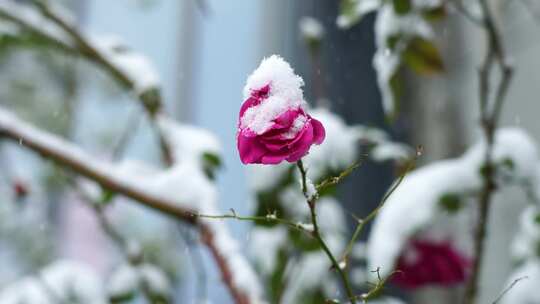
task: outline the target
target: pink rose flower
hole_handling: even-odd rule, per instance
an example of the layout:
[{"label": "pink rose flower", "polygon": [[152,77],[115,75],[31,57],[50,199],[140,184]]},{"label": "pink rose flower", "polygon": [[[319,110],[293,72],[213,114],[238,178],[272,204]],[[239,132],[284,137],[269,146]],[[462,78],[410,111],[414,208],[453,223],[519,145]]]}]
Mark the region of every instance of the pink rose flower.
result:
[{"label": "pink rose flower", "polygon": [[274,55],[263,60],[259,67],[248,78],[244,91],[244,102],[240,108],[237,138],[237,144],[242,164],[277,164],[285,160],[289,162],[296,162],[307,154],[312,144],[321,144],[325,136],[324,126],[317,120],[308,115],[305,110],[306,104],[303,98],[303,93],[301,88],[304,84],[302,78],[295,74],[290,65],[278,56]]},{"label": "pink rose flower", "polygon": [[436,285],[449,286],[464,282],[468,275],[468,271],[471,264],[469,259],[456,250],[449,242],[436,243],[436,242],[421,240],[412,240],[408,246],[399,258],[396,269],[398,271],[392,277],[392,282],[403,288],[409,289],[413,289],[429,285]]}]

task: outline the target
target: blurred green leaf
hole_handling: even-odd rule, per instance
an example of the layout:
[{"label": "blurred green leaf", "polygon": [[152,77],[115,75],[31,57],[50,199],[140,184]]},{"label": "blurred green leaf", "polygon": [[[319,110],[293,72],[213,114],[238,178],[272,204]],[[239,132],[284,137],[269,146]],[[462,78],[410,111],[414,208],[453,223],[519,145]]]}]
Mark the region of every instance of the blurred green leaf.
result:
[{"label": "blurred green leaf", "polygon": [[410,0],[392,0],[393,4],[394,10],[398,15],[404,15],[410,12],[411,8],[411,4]]},{"label": "blurred green leaf", "polygon": [[507,169],[512,170],[515,168],[515,164],[513,160],[510,158],[505,158],[501,161],[500,165]]},{"label": "blurred green leaf", "polygon": [[535,223],[539,225],[540,225],[540,212],[536,214],[534,220]]},{"label": "blurred green leaf", "polygon": [[358,23],[361,19],[362,15],[361,17],[357,12],[357,0],[342,0],[340,3],[340,8],[339,12],[340,18],[344,18],[346,21],[347,19],[345,28],[349,28],[353,26]]},{"label": "blurred green leaf", "polygon": [[102,188],[101,195],[99,202],[102,204],[106,205],[110,203],[114,198],[115,196],[115,192],[105,188]]},{"label": "blurred green leaf", "polygon": [[206,175],[212,179],[214,179],[216,171],[222,166],[222,162],[221,158],[217,154],[209,152],[205,152],[202,156],[203,162],[203,169]]},{"label": "blurred green leaf", "polygon": [[399,73],[400,68],[398,68],[395,73],[390,79],[388,85],[390,91],[392,96],[392,104],[393,102],[392,111],[385,111],[385,117],[388,122],[394,121],[398,114],[400,109],[400,99],[403,94],[403,90],[404,90],[402,81],[400,75],[400,71]]},{"label": "blurred green leaf", "polygon": [[439,21],[446,17],[447,15],[446,7],[444,6],[440,6],[438,7],[432,8],[425,10],[422,13],[422,17],[423,15],[424,19],[430,22],[434,22]]},{"label": "blurred green leaf", "polygon": [[444,67],[442,59],[434,43],[423,38],[415,37],[409,43],[406,50],[402,55],[402,60],[414,71],[419,74],[430,75],[444,71]]},{"label": "blurred green leaf", "polygon": [[460,210],[462,206],[462,200],[460,196],[454,193],[447,193],[443,195],[442,195],[439,200],[439,204],[442,209],[449,212],[449,213],[454,214]]}]

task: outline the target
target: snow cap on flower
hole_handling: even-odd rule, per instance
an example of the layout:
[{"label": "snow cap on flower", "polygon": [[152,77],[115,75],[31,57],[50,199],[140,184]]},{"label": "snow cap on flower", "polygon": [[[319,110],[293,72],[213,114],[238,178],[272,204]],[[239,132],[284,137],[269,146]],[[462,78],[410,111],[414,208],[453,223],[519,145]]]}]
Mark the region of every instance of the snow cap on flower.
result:
[{"label": "snow cap on flower", "polygon": [[246,85],[243,90],[244,96],[244,100],[249,100],[255,94],[262,94],[267,99],[264,103],[262,102],[247,109],[245,113],[241,113],[240,126],[249,128],[259,134],[267,130],[272,124],[272,120],[289,109],[296,108],[302,108],[306,105],[303,96],[303,92],[301,88],[304,84],[303,80],[300,76],[296,75],[290,65],[281,57],[277,55],[273,55],[268,58],[263,59],[259,67],[248,77]]},{"label": "snow cap on flower", "polygon": [[239,115],[238,146],[242,162],[246,164],[250,163],[277,164],[284,160],[295,162],[308,153],[311,144],[321,144],[325,136],[324,128],[320,122],[307,114],[305,110],[306,103],[303,97],[302,87],[304,83],[301,77],[295,74],[290,65],[279,56],[273,55],[262,61],[259,67],[248,77],[244,92],[244,102],[241,107]]},{"label": "snow cap on flower", "polygon": [[272,90],[271,95],[283,97],[295,101],[303,101],[303,92],[301,88],[304,84],[303,80],[300,76],[296,75],[290,65],[280,56],[276,55],[273,55],[267,58],[264,58],[259,66],[248,78],[243,91],[244,99],[248,99],[251,95],[253,91],[257,91],[270,84],[271,84]]}]

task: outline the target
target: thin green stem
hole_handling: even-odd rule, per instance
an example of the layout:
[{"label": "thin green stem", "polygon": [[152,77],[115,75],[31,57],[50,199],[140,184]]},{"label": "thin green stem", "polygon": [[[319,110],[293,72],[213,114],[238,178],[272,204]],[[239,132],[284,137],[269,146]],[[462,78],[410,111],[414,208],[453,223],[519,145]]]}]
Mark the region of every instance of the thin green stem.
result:
[{"label": "thin green stem", "polygon": [[402,182],[407,174],[412,168],[415,162],[411,160],[409,164],[406,168],[402,175],[394,182],[390,188],[385,194],[381,200],[378,206],[373,210],[365,217],[361,219],[357,218],[358,224],[353,235],[346,248],[340,261],[346,261],[355,243],[359,237],[365,225],[375,218],[388,199],[399,186]]},{"label": "thin green stem", "polygon": [[317,195],[311,197],[308,193],[307,186],[307,173],[304,167],[302,160],[300,160],[296,163],[301,174],[302,191],[306,199],[311,215],[311,219],[313,226],[313,230],[312,234],[319,244],[332,263],[333,267],[338,273],[341,279],[344,286],[350,303],[355,304],[356,302],[356,297],[349,282],[348,277],[336,259],[323,239],[320,233],[317,219],[316,208],[316,203]]},{"label": "thin green stem", "polygon": [[290,221],[282,218],[278,218],[276,215],[272,214],[265,216],[239,216],[231,209],[233,214],[217,215],[197,214],[196,216],[200,218],[219,219],[234,219],[242,221],[261,221],[272,222],[281,224],[289,226],[291,228],[298,230],[302,232],[312,232],[303,228],[302,224],[297,222]]}]

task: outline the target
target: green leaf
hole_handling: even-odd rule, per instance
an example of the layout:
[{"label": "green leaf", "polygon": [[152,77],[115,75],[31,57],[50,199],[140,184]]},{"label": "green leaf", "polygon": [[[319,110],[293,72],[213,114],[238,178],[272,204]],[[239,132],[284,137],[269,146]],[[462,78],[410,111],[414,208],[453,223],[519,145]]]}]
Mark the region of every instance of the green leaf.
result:
[{"label": "green leaf", "polygon": [[505,158],[501,161],[500,165],[507,169],[512,170],[514,170],[515,166],[515,165],[514,161],[510,158]]},{"label": "green leaf", "polygon": [[445,6],[439,6],[441,7],[430,8],[422,12],[422,17],[423,15],[424,19],[430,22],[434,22],[439,21],[447,16],[447,12]]},{"label": "green leaf", "polygon": [[540,225],[540,212],[536,214],[534,220],[534,222],[538,225]]},{"label": "green leaf", "polygon": [[402,55],[402,59],[411,69],[417,73],[425,75],[429,75],[442,72],[444,71],[444,65],[441,57],[434,43],[423,38],[415,37],[409,43],[406,50]]},{"label": "green leaf", "polygon": [[385,111],[385,119],[389,122],[387,123],[392,123],[396,118],[399,112],[400,106],[400,99],[403,94],[403,83],[400,76],[399,72],[400,68],[398,68],[395,74],[389,79],[388,87],[391,93],[392,111]]},{"label": "green leaf", "polygon": [[114,198],[115,196],[115,192],[105,188],[102,188],[100,200],[99,199],[100,203],[101,203],[105,205],[110,203]]},{"label": "green leaf", "polygon": [[210,152],[206,152],[202,154],[203,169],[206,175],[212,179],[214,179],[217,169],[221,168],[222,166],[222,162],[220,156],[216,154]]},{"label": "green leaf", "polygon": [[340,14],[346,16],[350,18],[354,18],[356,15],[356,11],[357,1],[355,0],[342,0],[340,3],[340,11],[339,9]]},{"label": "green leaf", "polygon": [[462,205],[462,201],[460,196],[458,194],[452,193],[447,193],[443,195],[442,195],[439,200],[439,205],[443,210],[447,211],[452,214],[454,214],[461,209]]},{"label": "green leaf", "polygon": [[361,20],[362,16],[359,15],[356,9],[357,5],[357,1],[363,1],[361,0],[343,0],[340,2],[339,17],[339,18],[343,18],[344,23],[342,26],[345,28],[350,28],[355,25]]},{"label": "green leaf", "polygon": [[404,15],[410,12],[411,8],[411,4],[410,0],[392,0],[393,4],[394,10],[398,15]]},{"label": "green leaf", "polygon": [[386,41],[387,46],[390,50],[394,51],[396,46],[400,40],[400,35],[398,34],[394,34],[396,35],[392,35],[388,36],[388,37]]}]

